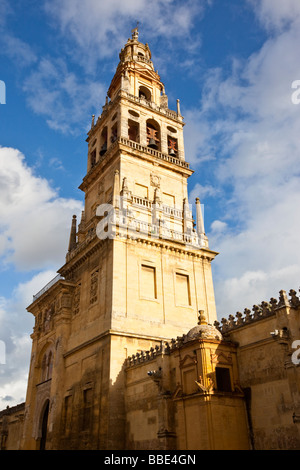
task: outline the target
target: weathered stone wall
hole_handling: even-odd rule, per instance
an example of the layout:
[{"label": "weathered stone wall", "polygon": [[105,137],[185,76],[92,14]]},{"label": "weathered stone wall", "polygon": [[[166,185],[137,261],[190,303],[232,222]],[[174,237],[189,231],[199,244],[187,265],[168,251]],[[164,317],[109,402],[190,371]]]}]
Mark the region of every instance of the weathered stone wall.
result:
[{"label": "weathered stone wall", "polygon": [[247,390],[250,430],[253,448],[258,450],[293,449],[300,449],[299,421],[295,417],[299,416],[300,406],[300,366],[292,361],[293,347],[293,342],[300,339],[300,303],[295,291],[291,290],[289,299],[284,291],[280,292],[279,302],[272,298],[269,303],[264,302],[259,306],[253,306],[252,313],[246,308],[244,316],[238,312],[236,321],[233,316],[227,321],[222,321],[225,336],[238,344],[238,363],[241,387]]},{"label": "weathered stone wall", "polygon": [[23,403],[10,408],[8,407],[4,410],[0,412],[0,450],[16,450],[20,449],[20,445],[23,429],[24,416],[25,408],[25,403]]}]

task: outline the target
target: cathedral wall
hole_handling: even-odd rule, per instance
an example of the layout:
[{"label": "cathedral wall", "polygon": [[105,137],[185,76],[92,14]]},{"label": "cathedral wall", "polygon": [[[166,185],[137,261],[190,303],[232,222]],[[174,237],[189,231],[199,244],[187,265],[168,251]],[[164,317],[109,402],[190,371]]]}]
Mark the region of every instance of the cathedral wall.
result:
[{"label": "cathedral wall", "polygon": [[159,448],[159,442],[157,436],[159,425],[159,416],[157,391],[157,387],[148,375],[148,371],[156,368],[157,364],[153,361],[145,365],[130,369],[126,371],[126,392],[125,396],[126,412],[126,437],[127,441],[126,448],[131,449],[140,449],[145,450],[150,449],[154,450]]},{"label": "cathedral wall", "polygon": [[212,323],[215,318],[215,307],[213,295],[207,293],[211,288],[210,264],[205,261],[178,253],[170,248],[163,248],[154,246],[150,243],[136,242],[117,238],[114,242],[114,261],[113,316],[112,325],[114,329],[167,338],[175,337],[183,332],[188,330],[197,323],[198,310],[204,310]]},{"label": "cathedral wall", "polygon": [[57,420],[55,428],[58,431],[57,436],[53,436],[54,448],[80,450],[105,448],[108,422],[108,404],[107,399],[109,387],[109,362],[110,358],[109,339],[107,337],[77,351],[71,352],[66,356],[65,363],[65,370],[63,386],[60,390],[60,398],[58,401],[61,405],[57,407]]},{"label": "cathedral wall", "polygon": [[22,436],[23,432],[24,414],[25,408],[25,403],[23,403],[10,408],[9,407],[4,410],[0,412],[0,450],[19,450]]},{"label": "cathedral wall", "polygon": [[[294,336],[298,329],[293,326],[299,321],[299,311],[284,307],[277,310],[276,314],[236,329],[230,332],[230,338],[238,343],[238,362],[241,387],[247,391],[253,448],[260,450],[295,449],[300,447],[299,425],[293,419],[293,414],[299,410],[300,402],[299,390],[300,378],[299,367],[292,363],[291,358],[292,351],[290,347],[293,340],[298,338]],[[275,335],[282,327],[286,328],[282,337]]]}]

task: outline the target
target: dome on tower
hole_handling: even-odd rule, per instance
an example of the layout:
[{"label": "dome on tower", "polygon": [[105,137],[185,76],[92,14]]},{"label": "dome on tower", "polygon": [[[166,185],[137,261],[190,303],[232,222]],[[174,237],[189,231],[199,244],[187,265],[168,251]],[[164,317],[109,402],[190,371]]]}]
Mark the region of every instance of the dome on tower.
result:
[{"label": "dome on tower", "polygon": [[218,329],[213,325],[208,323],[205,315],[203,311],[199,311],[199,318],[198,325],[192,328],[187,334],[185,338],[185,341],[191,341],[195,339],[213,339],[221,341],[223,339],[222,335]]}]

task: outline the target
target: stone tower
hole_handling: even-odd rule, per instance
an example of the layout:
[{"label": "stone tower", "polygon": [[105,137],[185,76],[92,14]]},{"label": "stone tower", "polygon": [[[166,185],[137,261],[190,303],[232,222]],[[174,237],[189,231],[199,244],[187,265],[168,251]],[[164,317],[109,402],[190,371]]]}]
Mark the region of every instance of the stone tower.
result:
[{"label": "stone tower", "polygon": [[59,269],[57,278],[36,295],[28,309],[35,317],[31,360],[25,411],[25,420],[22,449],[126,449],[126,412],[124,402],[124,363],[128,356],[154,347],[191,329],[197,322],[199,309],[204,311],[210,324],[217,320],[211,271],[211,262],[217,254],[209,249],[202,218],[200,201],[196,199],[196,227],[188,200],[187,179],[193,173],[185,159],[183,136],[184,123],[178,100],[176,111],[170,111],[164,86],[153,66],[149,46],[139,41],[136,28],[120,53],[120,61],[107,93],[106,102],[96,122],[94,115],[87,140],[88,146],[87,173],[79,187],[85,194],[85,206],[79,225],[73,216],[69,246],[65,264]]}]

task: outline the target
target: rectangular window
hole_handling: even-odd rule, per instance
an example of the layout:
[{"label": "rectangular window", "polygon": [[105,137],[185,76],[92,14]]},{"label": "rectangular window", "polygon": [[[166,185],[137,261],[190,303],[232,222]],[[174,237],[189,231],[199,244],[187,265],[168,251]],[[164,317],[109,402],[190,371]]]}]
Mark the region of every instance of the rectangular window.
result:
[{"label": "rectangular window", "polygon": [[112,203],[112,199],[113,193],[111,186],[105,193],[105,202],[106,204],[110,204]]},{"label": "rectangular window", "polygon": [[96,150],[93,150],[91,154],[91,169],[96,163]]},{"label": "rectangular window", "polygon": [[65,397],[64,410],[64,430],[67,435],[70,431],[71,427],[72,407],[72,395],[70,395]]},{"label": "rectangular window", "polygon": [[230,392],[232,391],[230,375],[230,371],[229,368],[225,367],[216,367],[215,371],[216,375],[216,379],[217,389],[219,391]]},{"label": "rectangular window", "polygon": [[92,414],[92,402],[93,390],[92,388],[88,388],[83,391],[83,430],[87,430],[90,427]]},{"label": "rectangular window", "polygon": [[176,297],[176,304],[178,305],[187,306],[191,305],[190,296],[189,276],[184,274],[178,273],[176,273],[175,293]]},{"label": "rectangular window", "polygon": [[136,141],[134,142],[139,142],[139,124],[131,120],[128,120],[128,136],[129,140]]},{"label": "rectangular window", "polygon": [[158,298],[157,297],[156,280],[156,271],[155,267],[149,266],[142,264],[141,269],[141,293],[143,298],[154,299]]},{"label": "rectangular window", "polygon": [[175,207],[175,197],[172,195],[165,193],[162,194],[163,202],[163,203],[170,207]]},{"label": "rectangular window", "polygon": [[135,195],[140,197],[143,198],[148,198],[148,187],[140,184],[135,183]]}]

